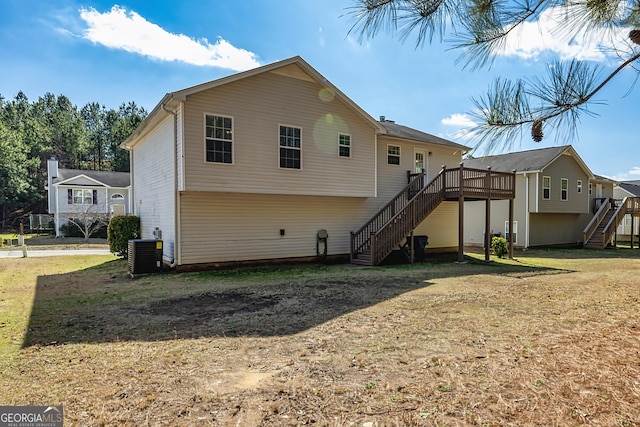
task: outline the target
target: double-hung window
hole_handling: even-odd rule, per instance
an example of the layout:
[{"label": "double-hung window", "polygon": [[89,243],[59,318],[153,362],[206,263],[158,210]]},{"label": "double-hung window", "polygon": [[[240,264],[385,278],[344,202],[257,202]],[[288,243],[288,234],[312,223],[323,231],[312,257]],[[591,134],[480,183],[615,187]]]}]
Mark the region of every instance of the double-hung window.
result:
[{"label": "double-hung window", "polygon": [[550,198],[551,178],[552,177],[547,176],[543,176],[543,190],[542,199],[545,200],[549,200]]},{"label": "double-hung window", "polygon": [[231,117],[227,117],[212,115],[206,115],[205,122],[205,138],[206,162],[233,164],[233,128],[232,130],[233,121]]},{"label": "double-hung window", "polygon": [[387,146],[388,156],[388,164],[393,165],[400,165],[400,146],[390,145]]},{"label": "double-hung window", "polygon": [[97,204],[97,190],[85,189],[68,189],[68,204],[79,205],[88,205]]},{"label": "double-hung window", "polygon": [[297,169],[301,169],[301,128],[296,127],[284,126],[281,125],[279,129],[279,162],[281,168]]},{"label": "double-hung window", "polygon": [[582,180],[577,180],[577,193],[579,194],[583,193],[582,192],[583,185]]},{"label": "double-hung window", "polygon": [[339,134],[339,156],[342,157],[351,157],[351,136],[347,134]]},{"label": "double-hung window", "polygon": [[568,199],[568,179],[564,178],[561,178],[561,200],[563,201],[567,201]]}]

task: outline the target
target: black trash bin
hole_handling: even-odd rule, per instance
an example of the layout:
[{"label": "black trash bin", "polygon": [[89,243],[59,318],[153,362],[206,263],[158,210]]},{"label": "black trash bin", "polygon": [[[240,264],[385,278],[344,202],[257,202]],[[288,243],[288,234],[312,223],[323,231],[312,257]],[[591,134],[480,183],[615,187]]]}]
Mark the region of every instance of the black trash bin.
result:
[{"label": "black trash bin", "polygon": [[[413,244],[415,256],[415,261],[423,261],[426,257],[425,253],[425,249],[428,244],[428,235],[413,235]],[[408,245],[410,242],[409,238],[407,238]]]}]

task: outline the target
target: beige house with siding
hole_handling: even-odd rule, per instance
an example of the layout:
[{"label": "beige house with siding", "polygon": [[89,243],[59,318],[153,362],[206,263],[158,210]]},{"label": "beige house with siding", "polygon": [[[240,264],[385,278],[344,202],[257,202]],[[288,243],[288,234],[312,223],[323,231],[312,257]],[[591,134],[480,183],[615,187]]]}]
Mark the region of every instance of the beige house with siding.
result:
[{"label": "beige house with siding", "polygon": [[[288,259],[315,259],[319,256],[348,257],[352,249],[351,233],[360,227],[408,184],[409,174],[424,171],[426,182],[439,174],[442,165],[458,165],[468,147],[383,119],[375,120],[301,58],[295,57],[175,92],[167,93],[131,136],[122,145],[131,152],[132,200],[133,214],[140,216],[143,240],[162,236],[165,261],[173,266],[214,265]],[[458,247],[458,212],[456,203],[443,201],[415,228],[415,233],[429,235],[428,250],[452,250]]]},{"label": "beige house with siding", "polygon": [[[516,196],[514,202],[514,245],[518,247],[565,245],[580,246],[583,242],[585,228],[593,218],[601,200],[608,197],[613,197],[613,181],[593,174],[572,146],[567,145],[464,160],[464,166],[483,169],[490,168],[494,171],[516,171]],[[465,226],[465,245],[482,245],[484,236],[484,208],[480,202],[466,202],[464,222]],[[490,232],[494,235],[508,236],[508,217],[506,201],[497,200],[492,202]]]}]

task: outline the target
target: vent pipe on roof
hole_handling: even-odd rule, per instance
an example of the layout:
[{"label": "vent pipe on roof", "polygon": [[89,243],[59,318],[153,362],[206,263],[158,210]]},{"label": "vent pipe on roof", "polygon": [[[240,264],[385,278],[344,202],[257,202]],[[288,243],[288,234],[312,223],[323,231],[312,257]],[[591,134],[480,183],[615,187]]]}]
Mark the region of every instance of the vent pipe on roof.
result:
[{"label": "vent pipe on roof", "polygon": [[386,117],[382,115],[381,115],[379,119],[380,122],[384,122],[386,119]]}]

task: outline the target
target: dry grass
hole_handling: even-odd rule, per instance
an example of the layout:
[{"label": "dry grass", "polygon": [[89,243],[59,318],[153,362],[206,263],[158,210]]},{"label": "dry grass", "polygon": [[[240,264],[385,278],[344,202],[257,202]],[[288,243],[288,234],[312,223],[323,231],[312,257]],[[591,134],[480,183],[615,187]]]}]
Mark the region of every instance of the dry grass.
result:
[{"label": "dry grass", "polygon": [[530,251],[518,255],[518,261],[480,262],[472,255],[464,266],[443,258],[439,263],[364,269],[335,266],[310,266],[157,276],[132,280],[125,276],[125,262],[105,257],[0,260],[0,402],[7,405],[38,404],[64,404],[66,425],[156,425],[275,426],[312,424],[326,426],[542,426],[640,426],[640,250],[600,251]]}]

